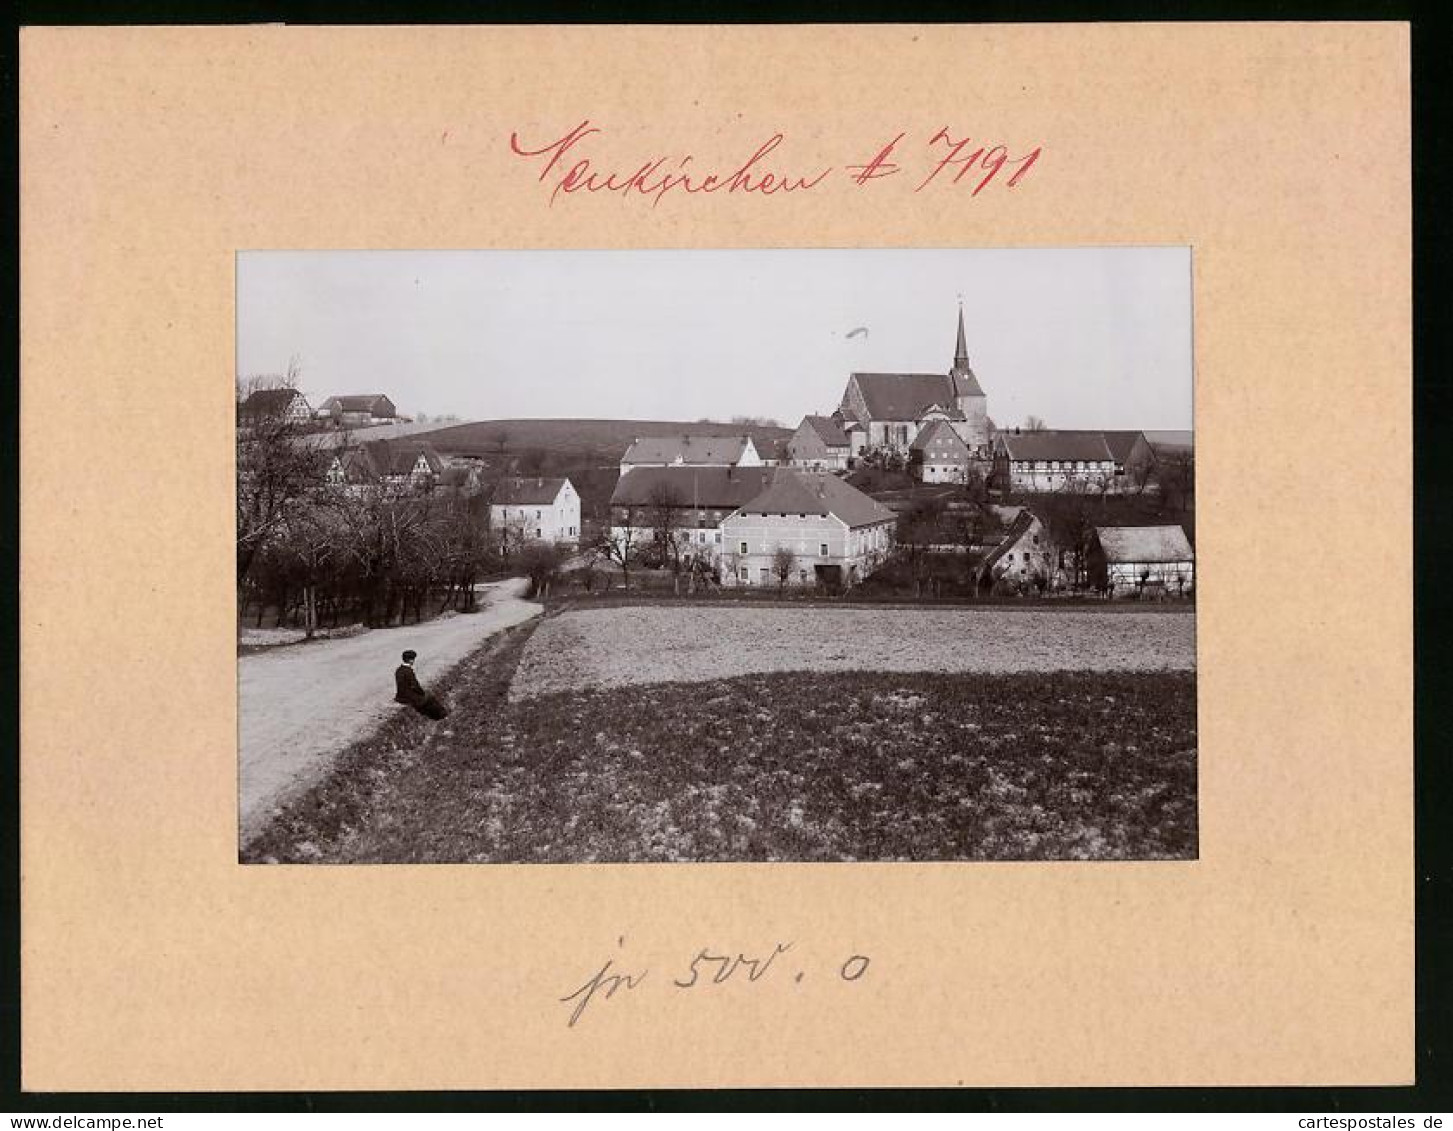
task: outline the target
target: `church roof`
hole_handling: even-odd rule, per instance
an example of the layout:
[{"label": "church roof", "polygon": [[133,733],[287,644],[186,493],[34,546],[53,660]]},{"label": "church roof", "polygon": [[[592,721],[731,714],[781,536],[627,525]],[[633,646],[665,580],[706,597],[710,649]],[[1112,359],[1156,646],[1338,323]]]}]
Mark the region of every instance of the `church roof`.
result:
[{"label": "church roof", "polygon": [[956,365],[951,377],[956,395],[963,396],[971,395],[982,396],[986,395],[973,372],[966,363],[961,369]]},{"label": "church roof", "polygon": [[625,463],[662,464],[681,464],[706,466],[735,464],[741,457],[749,440],[747,436],[720,436],[696,434],[637,438],[630,446],[621,460]]},{"label": "church roof", "polygon": [[935,404],[946,409],[954,404],[953,391],[950,378],[944,374],[859,372],[852,374],[851,380],[857,383],[871,419],[882,421],[917,421],[926,409]]},{"label": "church roof", "polygon": [[742,512],[754,514],[785,514],[832,515],[853,528],[896,520],[895,512],[832,474],[784,469],[777,469],[764,490],[741,505]]}]

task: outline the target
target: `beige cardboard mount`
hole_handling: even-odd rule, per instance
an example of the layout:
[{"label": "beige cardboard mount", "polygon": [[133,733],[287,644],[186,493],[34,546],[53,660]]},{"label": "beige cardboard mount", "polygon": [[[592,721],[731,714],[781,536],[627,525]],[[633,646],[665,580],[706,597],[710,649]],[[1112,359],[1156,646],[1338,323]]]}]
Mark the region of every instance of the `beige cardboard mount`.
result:
[{"label": "beige cardboard mount", "polygon": [[[804,1085],[1348,1084],[1409,1082],[1413,1071],[1409,82],[1406,26],[1322,24],[647,28],[30,28],[21,41],[23,1078],[27,1089],[294,1089]],[[1179,244],[1192,246],[1198,452],[1200,860],[1180,863],[989,865],[242,867],[236,862],[235,673],[232,531],[234,260],[239,249],[1016,246]],[[602,128],[591,153],[628,168],[662,153],[729,168],[780,131],[777,166],[839,170],[810,191],[778,194],[559,195],[508,147],[511,132],[543,145],[587,118]],[[1043,154],[1015,188],[913,193],[904,176],[859,187],[844,174],[901,131],[918,148],[942,127]],[[667,992],[700,947],[760,954],[787,940],[802,978]],[[559,999],[608,959],[654,973],[571,1029]],[[838,972],[853,954],[873,964],[853,983]]]}]

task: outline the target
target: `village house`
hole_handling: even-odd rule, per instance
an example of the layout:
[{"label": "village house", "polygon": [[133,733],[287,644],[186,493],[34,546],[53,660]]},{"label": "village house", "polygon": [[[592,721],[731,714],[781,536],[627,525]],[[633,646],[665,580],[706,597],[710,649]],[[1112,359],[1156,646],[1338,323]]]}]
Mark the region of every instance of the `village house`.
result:
[{"label": "village house", "polygon": [[946,420],[929,421],[910,446],[910,470],[913,475],[925,483],[964,483],[972,462],[970,448]]},{"label": "village house", "polygon": [[1016,511],[1009,523],[1002,540],[984,556],[977,569],[978,587],[983,590],[990,590],[998,583],[1006,580],[1018,586],[1042,589],[1062,589],[1070,580],[1064,566],[1062,553],[1052,540],[1044,523],[1029,507],[999,508],[1001,514],[1010,510]]},{"label": "village house", "polygon": [[945,421],[961,438],[974,458],[988,460],[993,427],[987,415],[987,398],[968,361],[962,306],[959,309],[955,360],[947,373],[909,373],[855,372],[850,375],[838,412],[847,428],[850,422],[858,426],[850,431],[851,457],[856,458],[867,448],[885,448],[906,457],[918,436],[932,421]]},{"label": "village house", "polygon": [[558,544],[578,544],[580,540],[581,506],[579,494],[568,478],[518,477],[500,480],[490,500],[491,527],[500,533],[506,547],[534,541]]},{"label": "village house", "polygon": [[311,421],[312,412],[304,395],[296,389],[284,387],[256,390],[238,405],[239,424],[255,424],[267,420],[277,420],[294,424],[302,424]]},{"label": "village house", "polygon": [[1108,592],[1113,596],[1131,595],[1146,596],[1184,596],[1194,589],[1194,552],[1181,525],[1135,527],[1096,527],[1087,556],[1088,575],[1092,587]]},{"label": "village house", "polygon": [[670,436],[636,438],[622,458],[620,468],[622,477],[635,468],[667,467],[762,467],[764,462],[750,435],[730,437],[695,434]]},{"label": "village house", "polygon": [[328,483],[357,491],[373,486],[420,491],[431,491],[438,483],[445,470],[444,462],[432,445],[425,441],[391,440],[375,440],[353,446],[347,446],[336,449],[326,471]]},{"label": "village house", "polygon": [[[832,474],[778,468],[760,493],[749,499],[723,521],[721,528],[723,555],[719,579],[724,586],[805,586],[810,585],[853,586],[870,574],[891,552],[897,516],[892,510]],[[789,551],[792,559],[785,578],[778,576],[779,565],[786,564],[782,551]]]},{"label": "village house", "polygon": [[762,466],[772,467],[789,465],[791,461],[789,450],[790,437],[779,438],[757,437],[752,440]]},{"label": "village house", "polygon": [[1130,487],[1134,470],[1154,463],[1154,455],[1142,432],[1049,429],[1000,431],[995,440],[990,485],[1016,491],[1045,492],[1077,487],[1110,493],[1121,493]]},{"label": "village house", "polygon": [[641,549],[655,539],[657,529],[663,522],[669,522],[672,536],[680,546],[690,543],[692,556],[703,556],[714,562],[722,550],[721,522],[744,503],[762,493],[774,471],[764,467],[707,466],[695,467],[679,466],[641,467],[619,478],[610,501],[611,537],[620,545]]},{"label": "village house", "polygon": [[851,443],[838,418],[818,415],[806,415],[787,443],[787,460],[793,466],[816,470],[839,470],[848,468]]},{"label": "village house", "polygon": [[384,394],[365,394],[361,395],[336,395],[328,397],[319,407],[316,415],[320,418],[325,418],[342,427],[353,427],[393,423],[397,418],[397,411],[392,401]]}]

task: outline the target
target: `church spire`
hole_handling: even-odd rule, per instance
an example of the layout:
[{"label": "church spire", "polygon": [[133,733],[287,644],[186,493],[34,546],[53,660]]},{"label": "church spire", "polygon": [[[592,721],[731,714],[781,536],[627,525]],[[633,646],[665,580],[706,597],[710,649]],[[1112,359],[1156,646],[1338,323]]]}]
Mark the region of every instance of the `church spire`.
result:
[{"label": "church spire", "polygon": [[956,351],[953,368],[955,372],[969,369],[969,363],[967,351],[962,298],[959,302]]}]

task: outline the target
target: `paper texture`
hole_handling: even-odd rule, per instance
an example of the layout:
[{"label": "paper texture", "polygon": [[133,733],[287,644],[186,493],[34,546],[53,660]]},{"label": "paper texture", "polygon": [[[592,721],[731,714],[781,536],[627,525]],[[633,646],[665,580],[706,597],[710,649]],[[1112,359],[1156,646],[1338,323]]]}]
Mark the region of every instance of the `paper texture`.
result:
[{"label": "paper texture", "polygon": [[[1401,24],[1165,26],[286,29],[26,29],[21,44],[23,1082],[29,1090],[291,1089],[823,1085],[1333,1084],[1409,1082],[1413,1069],[1409,38]],[[241,249],[1006,246],[1189,244],[1193,249],[1198,479],[1200,860],[1161,864],[245,868],[236,863],[235,616],[232,541],[234,255]],[[837,170],[812,190],[774,195],[551,194],[508,139],[543,145],[590,119],[591,153],[629,171],[654,155],[692,153],[703,167],[733,166],[780,132],[773,168]],[[941,129],[1043,154],[1015,187],[917,184],[931,136]],[[761,954],[788,940],[805,979],[666,992],[700,948]],[[657,973],[571,1029],[558,999],[616,956]],[[845,173],[902,131],[914,172],[859,187]],[[853,954],[872,957],[867,975],[848,983],[836,971]]]}]

